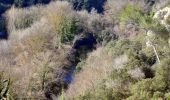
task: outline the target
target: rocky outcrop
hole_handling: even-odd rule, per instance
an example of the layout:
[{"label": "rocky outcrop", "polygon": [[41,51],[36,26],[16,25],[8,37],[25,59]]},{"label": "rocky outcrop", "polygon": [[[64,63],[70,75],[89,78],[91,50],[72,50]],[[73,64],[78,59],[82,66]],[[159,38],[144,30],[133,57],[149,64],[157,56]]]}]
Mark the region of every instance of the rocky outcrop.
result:
[{"label": "rocky outcrop", "polygon": [[154,16],[154,19],[158,21],[158,22],[166,27],[169,32],[170,30],[170,7],[166,7],[156,12]]}]

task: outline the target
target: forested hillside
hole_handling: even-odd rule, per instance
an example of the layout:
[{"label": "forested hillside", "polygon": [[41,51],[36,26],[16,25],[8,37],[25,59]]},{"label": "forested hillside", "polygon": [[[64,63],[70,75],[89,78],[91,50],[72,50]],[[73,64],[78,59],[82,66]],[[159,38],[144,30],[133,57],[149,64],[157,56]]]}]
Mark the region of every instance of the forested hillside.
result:
[{"label": "forested hillside", "polygon": [[0,0],[0,85],[0,100],[170,100],[170,0]]}]

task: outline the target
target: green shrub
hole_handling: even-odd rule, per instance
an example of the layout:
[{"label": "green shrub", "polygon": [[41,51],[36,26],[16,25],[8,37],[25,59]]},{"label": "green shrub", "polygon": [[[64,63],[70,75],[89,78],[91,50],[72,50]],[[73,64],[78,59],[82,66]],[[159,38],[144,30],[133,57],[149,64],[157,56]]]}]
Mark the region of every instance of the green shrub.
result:
[{"label": "green shrub", "polygon": [[97,43],[104,45],[104,46],[108,44],[106,43],[108,43],[112,40],[117,40],[118,38],[119,37],[115,35],[117,34],[113,34],[115,33],[108,31],[110,30],[103,30],[97,34],[96,39]]},{"label": "green shrub", "polygon": [[127,23],[136,23],[138,24],[140,28],[148,29],[152,29],[153,31],[160,32],[163,34],[165,34],[169,32],[165,29],[167,28],[165,27],[153,19],[154,14],[153,12],[149,15],[145,14],[143,10],[139,7],[134,5],[127,5],[124,10],[120,13],[119,18],[120,16],[120,21],[126,24]]},{"label": "green shrub", "polygon": [[152,83],[152,79],[146,79],[144,80],[143,80],[139,82],[134,85],[133,84],[131,88],[130,86],[130,90],[132,94],[132,96],[131,96],[127,99],[132,100],[132,98],[135,99],[146,100],[150,100],[148,99],[152,97],[152,88],[150,87]]},{"label": "green shrub", "polygon": [[[76,97],[75,100],[114,100],[115,99],[112,95],[112,89],[106,89],[105,85],[104,84],[100,84],[95,90],[92,90],[87,92],[83,95]],[[116,100],[118,100],[117,98]]]},{"label": "green shrub", "polygon": [[[140,37],[137,36],[135,40],[127,39],[121,39],[117,41],[113,41],[106,45],[106,50],[109,54],[113,55],[113,58],[119,56],[125,53],[128,57],[128,62],[123,65],[120,69],[116,69],[112,71],[111,75],[102,83],[98,85],[95,89],[89,92],[85,93],[85,95],[80,96],[78,100],[98,100],[99,98],[103,100],[120,100],[124,99],[131,100],[161,100],[166,97],[167,99],[169,94],[165,94],[169,91],[170,78],[169,77],[169,64],[170,66],[169,53],[168,46],[166,42],[161,40],[161,37],[158,37],[154,40],[157,45],[156,46],[158,53],[160,56],[161,60],[161,64],[156,63],[156,57],[152,49],[148,48],[146,48],[145,43],[144,45],[145,40],[144,38],[140,36]],[[112,87],[107,87],[105,82],[110,79],[114,82],[117,81],[113,85],[118,84],[118,85]],[[138,73],[136,73],[140,78],[135,78],[133,77],[134,73],[130,73],[132,70],[135,71],[135,69],[140,69],[142,74]],[[161,44],[165,44],[166,45],[161,45]],[[108,83],[111,85],[112,86],[112,84]]]},{"label": "green shrub", "polygon": [[170,83],[170,76],[169,78],[170,74],[169,72],[170,70],[170,65],[169,67],[170,63],[170,59],[163,59],[161,62],[161,64],[157,66],[154,80],[153,85],[154,87],[155,85],[155,89],[163,91],[166,91],[167,88],[168,90],[170,89],[166,87],[169,87]]},{"label": "green shrub", "polygon": [[117,41],[111,41],[106,47],[109,53],[110,51],[112,55],[113,54],[114,57],[124,54],[130,52],[136,53],[141,50],[142,50],[142,43],[139,41],[135,41],[137,40],[133,41],[129,40],[131,39],[121,39]]},{"label": "green shrub", "polygon": [[170,100],[170,93],[166,93],[165,96],[167,100]]},{"label": "green shrub", "polygon": [[145,15],[144,14],[140,9],[138,6],[131,5],[127,5],[124,10],[120,13],[120,21],[123,22],[127,23],[130,22],[134,22],[139,24],[139,19],[140,21],[141,16]]},{"label": "green shrub", "polygon": [[141,28],[149,29],[152,30],[156,32],[162,32],[160,33],[164,34],[168,32],[166,29],[166,27],[165,27],[159,23],[155,20],[153,19],[154,13],[152,13],[149,15],[143,14],[143,17],[142,14],[139,20],[139,24]]},{"label": "green shrub", "polygon": [[82,69],[82,65],[83,67],[86,63],[85,60],[81,60],[81,62],[77,64],[76,69],[76,73],[79,73]]},{"label": "green shrub", "polygon": [[74,38],[76,31],[76,21],[74,20],[66,20],[61,27],[61,28],[59,32],[59,33],[61,37],[61,43],[70,43]]},{"label": "green shrub", "polygon": [[152,79],[145,79],[136,83],[137,84],[132,85],[132,87],[130,88],[132,95],[132,96],[128,98],[133,98],[140,99],[140,98],[144,100],[148,100],[152,98],[154,100],[154,98],[158,99],[159,98],[163,98],[166,92],[169,91],[170,87],[169,89],[170,80],[169,82],[170,79],[169,74],[170,66],[169,68],[170,60],[168,59],[166,59],[162,61],[160,65],[157,66],[156,71],[155,77]]}]

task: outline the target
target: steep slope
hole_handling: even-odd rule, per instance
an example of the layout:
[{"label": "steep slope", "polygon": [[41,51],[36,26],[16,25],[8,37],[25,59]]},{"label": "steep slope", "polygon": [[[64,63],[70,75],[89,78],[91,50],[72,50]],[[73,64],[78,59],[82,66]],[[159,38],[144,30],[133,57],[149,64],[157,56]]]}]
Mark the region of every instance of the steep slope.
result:
[{"label": "steep slope", "polygon": [[[6,40],[0,40],[0,98],[10,99],[45,99],[54,100],[58,99],[75,100],[123,100],[135,100],[142,99],[146,100],[165,99],[169,99],[170,83],[169,71],[170,55],[170,36],[169,31],[170,27],[169,22],[170,15],[169,0],[163,0],[159,2],[151,0],[106,0],[84,0],[54,1],[46,5],[41,5],[29,6],[39,3],[48,3],[48,0],[17,0],[14,2],[7,0],[0,3],[10,6],[4,16],[5,20],[1,20],[2,23],[0,28],[4,33],[9,32],[8,36],[1,35],[8,39]],[[14,3],[19,7],[11,6]]]}]

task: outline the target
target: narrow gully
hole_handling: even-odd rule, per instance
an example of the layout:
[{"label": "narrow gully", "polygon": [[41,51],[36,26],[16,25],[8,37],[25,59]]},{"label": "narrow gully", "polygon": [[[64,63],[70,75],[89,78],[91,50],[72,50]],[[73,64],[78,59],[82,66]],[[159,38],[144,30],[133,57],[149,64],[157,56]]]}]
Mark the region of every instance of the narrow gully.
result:
[{"label": "narrow gully", "polygon": [[[83,37],[81,36],[80,36],[81,38],[76,39],[76,41],[74,43],[72,48],[69,52],[66,57],[68,61],[68,63],[66,64],[64,64],[58,68],[61,68],[55,72],[55,79],[51,82],[48,83],[45,88],[45,95],[48,100],[53,100],[53,96],[55,95],[55,97],[59,96],[63,90],[67,90],[68,87],[71,82],[72,82],[74,78],[74,74],[77,64],[81,61],[78,58],[80,57],[82,53],[81,51],[82,49],[86,51],[85,54],[86,56],[87,54],[87,53],[95,49],[95,45],[97,44],[95,37],[94,38],[93,34],[87,34],[89,35],[85,34],[87,35]],[[83,48],[86,47],[86,49]]]}]

